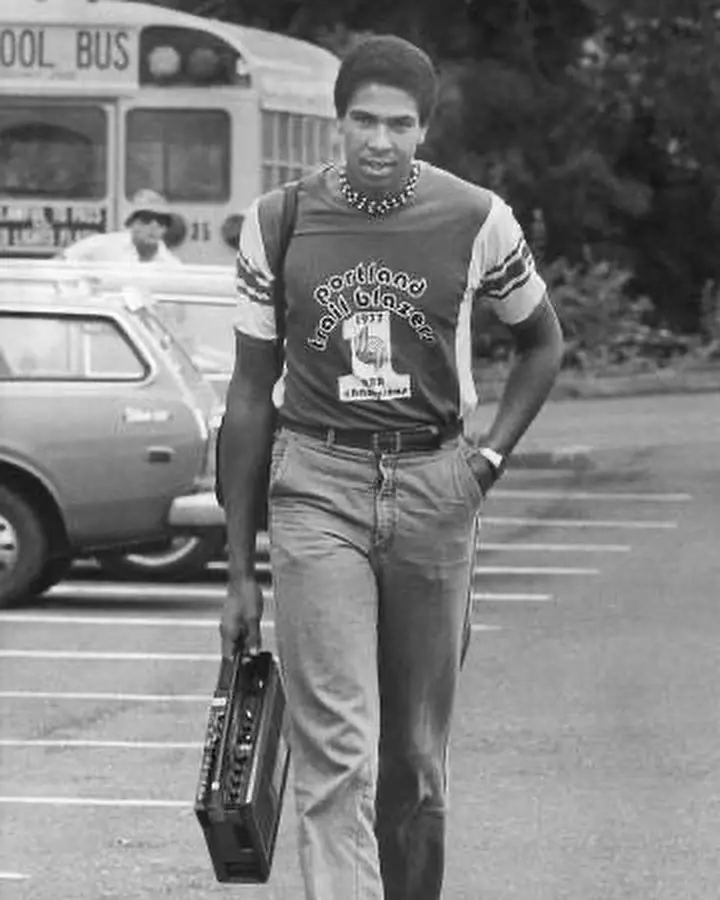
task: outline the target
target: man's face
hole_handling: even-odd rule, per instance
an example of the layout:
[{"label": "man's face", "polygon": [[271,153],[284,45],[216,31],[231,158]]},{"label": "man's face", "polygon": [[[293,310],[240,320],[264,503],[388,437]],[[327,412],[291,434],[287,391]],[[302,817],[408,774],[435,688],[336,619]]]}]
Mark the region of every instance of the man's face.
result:
[{"label": "man's face", "polygon": [[400,189],[408,176],[417,147],[424,139],[427,129],[420,124],[419,112],[415,98],[401,89],[377,83],[369,83],[360,87],[352,97],[343,118],[338,121],[343,140],[348,177],[355,188],[371,194],[382,194]]},{"label": "man's face", "polygon": [[141,257],[155,254],[166,232],[166,226],[164,220],[149,212],[140,212],[133,219],[129,227],[133,242]]}]

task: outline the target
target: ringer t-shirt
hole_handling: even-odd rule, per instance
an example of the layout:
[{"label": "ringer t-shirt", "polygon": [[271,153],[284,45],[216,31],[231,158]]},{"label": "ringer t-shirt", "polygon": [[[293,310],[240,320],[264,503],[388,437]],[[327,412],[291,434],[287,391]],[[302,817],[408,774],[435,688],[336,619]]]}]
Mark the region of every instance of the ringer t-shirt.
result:
[{"label": "ringer t-shirt", "polygon": [[[423,425],[447,426],[456,422],[477,406],[471,360],[471,314],[473,301],[489,303],[502,321],[512,325],[525,320],[542,300],[546,289],[512,209],[496,194],[423,162],[415,196],[409,205],[377,220],[349,206],[328,189],[326,169],[302,181],[296,225],[285,261],[286,326],[285,373],[273,396],[285,419],[307,425],[387,431]],[[278,254],[282,192],[278,189],[260,197],[248,209],[241,232],[237,262],[237,330],[256,339],[272,341],[277,338],[273,298],[273,266]]]}]

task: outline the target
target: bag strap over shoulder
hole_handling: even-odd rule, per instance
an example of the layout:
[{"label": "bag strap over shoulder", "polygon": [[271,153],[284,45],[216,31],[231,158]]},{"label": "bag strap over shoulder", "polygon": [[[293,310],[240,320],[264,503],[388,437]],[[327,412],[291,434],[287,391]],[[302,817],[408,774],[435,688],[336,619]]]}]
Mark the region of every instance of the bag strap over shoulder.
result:
[{"label": "bag strap over shoulder", "polygon": [[297,219],[298,199],[302,184],[301,180],[284,185],[283,191],[278,252],[275,263],[273,297],[278,345],[282,349],[285,337],[285,312],[286,308],[285,297],[284,266],[289,245],[292,239]]}]

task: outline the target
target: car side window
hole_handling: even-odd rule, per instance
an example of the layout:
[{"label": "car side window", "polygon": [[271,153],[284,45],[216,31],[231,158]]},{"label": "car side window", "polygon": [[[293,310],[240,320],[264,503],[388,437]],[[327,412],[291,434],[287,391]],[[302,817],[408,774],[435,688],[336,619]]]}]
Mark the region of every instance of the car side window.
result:
[{"label": "car side window", "polygon": [[147,374],[146,364],[114,321],[100,317],[23,314],[1,312],[0,317],[0,380],[142,380]]}]

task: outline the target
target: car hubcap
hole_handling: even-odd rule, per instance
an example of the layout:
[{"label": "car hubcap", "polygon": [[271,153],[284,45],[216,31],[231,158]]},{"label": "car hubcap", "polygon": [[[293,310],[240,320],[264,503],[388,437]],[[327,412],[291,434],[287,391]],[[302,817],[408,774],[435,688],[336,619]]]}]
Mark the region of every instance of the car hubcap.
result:
[{"label": "car hubcap", "polygon": [[11,572],[17,563],[18,553],[18,543],[16,533],[9,520],[0,515],[0,578]]}]

